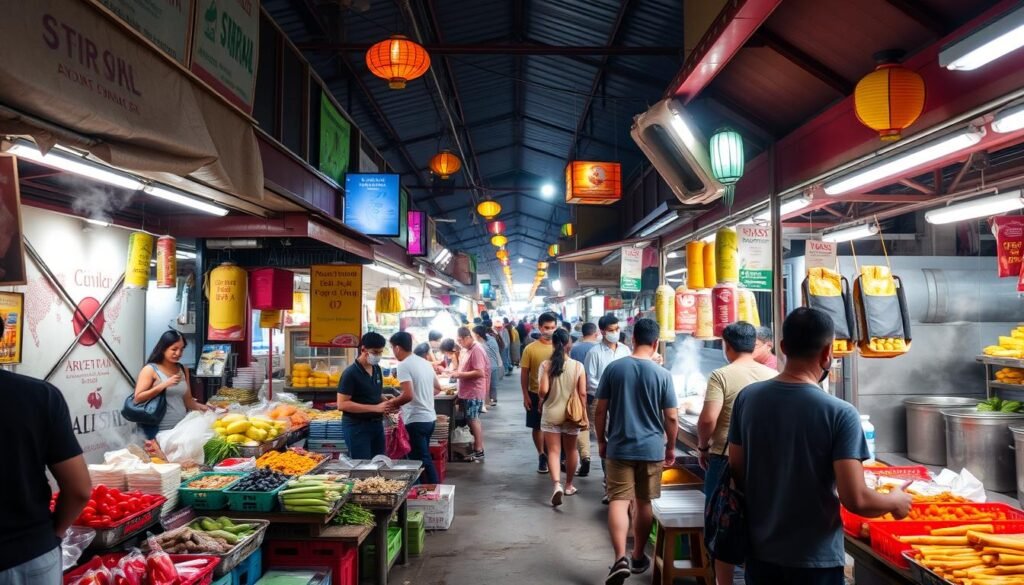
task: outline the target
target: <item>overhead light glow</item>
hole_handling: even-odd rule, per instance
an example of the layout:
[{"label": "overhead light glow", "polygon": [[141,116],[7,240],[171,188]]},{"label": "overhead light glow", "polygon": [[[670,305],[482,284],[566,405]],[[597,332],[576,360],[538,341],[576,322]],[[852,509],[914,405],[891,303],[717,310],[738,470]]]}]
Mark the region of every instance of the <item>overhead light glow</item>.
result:
[{"label": "overhead light glow", "polygon": [[671,276],[679,275],[687,272],[687,268],[680,268],[682,269],[678,269],[666,272],[665,275],[666,277]]},{"label": "overhead light glow", "polygon": [[7,152],[31,161],[95,180],[118,187],[131,190],[138,190],[143,188],[143,184],[131,177],[113,170],[109,170],[98,164],[69,152],[54,147],[44,156],[36,147],[20,142],[10,148]]},{"label": "overhead light glow", "polygon": [[197,258],[197,253],[183,250],[176,250],[176,258],[186,260],[193,260]]},{"label": "overhead light glow", "polygon": [[213,215],[219,216],[223,217],[229,213],[227,209],[205,202],[172,190],[161,187],[151,185],[144,188],[144,192],[152,196]]},{"label": "overhead light glow", "polygon": [[108,227],[112,224],[110,222],[89,218],[84,218],[84,222],[101,227]]},{"label": "overhead light glow", "polygon": [[1003,110],[996,115],[991,125],[994,132],[1001,133],[1010,133],[1024,128],[1024,103],[1017,106]]},{"label": "overhead light glow", "polygon": [[1024,7],[1019,7],[986,24],[961,39],[946,46],[939,52],[939,65],[951,70],[968,71],[977,69],[1003,56],[1024,46]]},{"label": "overhead light glow", "polygon": [[389,276],[397,278],[404,278],[404,275],[398,271],[386,266],[380,264],[372,263],[364,266],[376,272]]},{"label": "overhead light glow", "polygon": [[520,264],[524,263],[524,258],[520,257],[519,257],[517,261]]},{"label": "overhead light glow", "polygon": [[864,224],[822,234],[822,241],[840,243],[872,236],[878,234],[878,227],[874,224]]},{"label": "overhead light glow", "polygon": [[672,259],[678,258],[679,257],[679,253],[674,251],[675,252],[670,252],[667,256],[667,258]]},{"label": "overhead light glow", "polygon": [[559,293],[562,291],[562,284],[560,280],[561,279],[555,279],[551,281],[551,287],[554,292]]},{"label": "overhead light glow", "polygon": [[552,197],[555,193],[555,188],[553,184],[549,183],[544,183],[541,188],[541,194],[545,197]]},{"label": "overhead light glow", "polygon": [[928,223],[935,224],[946,224],[1000,214],[1024,208],[1021,189],[1010,192],[963,202],[926,212],[925,218]]},{"label": "overhead light glow", "polygon": [[[806,196],[802,196],[782,202],[780,205],[780,216],[785,216],[805,208],[811,204],[811,198]],[[753,217],[754,221],[768,221],[770,218],[770,209],[758,214]]]},{"label": "overhead light glow", "polygon": [[904,153],[896,155],[890,159],[847,174],[824,184],[824,192],[831,196],[839,195],[877,182],[887,178],[899,175],[907,171],[970,147],[978,143],[984,135],[983,131],[968,128],[931,141],[911,149]]},{"label": "overhead light glow", "polygon": [[684,120],[677,113],[673,113],[670,123],[671,126],[676,132],[686,145],[691,145],[697,142],[693,133]]}]

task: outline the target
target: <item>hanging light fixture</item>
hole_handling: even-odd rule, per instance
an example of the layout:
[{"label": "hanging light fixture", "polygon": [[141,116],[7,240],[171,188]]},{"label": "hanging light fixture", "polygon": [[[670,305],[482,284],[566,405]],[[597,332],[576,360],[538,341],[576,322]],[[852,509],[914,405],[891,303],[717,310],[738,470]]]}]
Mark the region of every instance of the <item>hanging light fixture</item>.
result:
[{"label": "hanging light fixture", "polygon": [[491,237],[490,241],[492,245],[496,247],[501,248],[505,246],[508,242],[508,238],[505,236],[500,234]]},{"label": "hanging light fixture", "polygon": [[487,222],[487,229],[488,233],[495,235],[502,234],[506,231],[506,226],[505,222],[498,220]]},{"label": "hanging light fixture", "polygon": [[745,156],[742,136],[737,132],[729,128],[719,128],[712,136],[710,140],[710,154],[713,177],[727,188],[723,197],[726,207],[731,208],[735,195],[735,185],[743,177],[745,162]]},{"label": "hanging light fixture", "polygon": [[571,223],[566,223],[561,226],[561,236],[567,238],[574,236],[574,225]]},{"label": "hanging light fixture", "polygon": [[543,270],[538,270],[536,274],[537,278],[542,280],[542,279],[546,278],[547,274],[547,272]]},{"label": "hanging light fixture", "polygon": [[549,263],[545,261],[542,261],[538,262],[537,266],[539,270],[545,270],[549,267]]},{"label": "hanging light fixture", "polygon": [[404,89],[408,81],[418,78],[426,72],[430,65],[430,56],[422,46],[402,35],[394,35],[390,38],[375,44],[366,52],[366,63],[371,73],[378,77],[389,81],[389,88],[394,89]]},{"label": "hanging light fixture", "polygon": [[509,255],[506,249],[500,249],[496,251],[496,258],[500,260],[507,260],[509,259]]},{"label": "hanging light fixture", "polygon": [[854,101],[856,116],[860,122],[878,133],[882,141],[895,141],[900,139],[902,130],[914,123],[923,111],[925,99],[925,86],[923,78],[916,72],[908,69],[898,62],[904,52],[891,50],[878,53],[874,56],[878,64],[875,70],[868,74],[857,83],[854,94]]},{"label": "hanging light fixture", "polygon": [[486,219],[490,220],[497,216],[501,211],[501,206],[496,201],[490,200],[484,200],[479,203],[476,209],[477,213]]},{"label": "hanging light fixture", "polygon": [[458,172],[461,167],[461,160],[447,149],[444,149],[432,158],[429,165],[432,172],[443,180],[447,180],[452,175]]},{"label": "hanging light fixture", "polygon": [[501,266],[506,267],[510,266],[510,261],[507,259],[500,259],[499,262]]},{"label": "hanging light fixture", "polygon": [[557,244],[553,244],[548,247],[548,255],[553,257],[558,255],[559,251],[559,245]]}]

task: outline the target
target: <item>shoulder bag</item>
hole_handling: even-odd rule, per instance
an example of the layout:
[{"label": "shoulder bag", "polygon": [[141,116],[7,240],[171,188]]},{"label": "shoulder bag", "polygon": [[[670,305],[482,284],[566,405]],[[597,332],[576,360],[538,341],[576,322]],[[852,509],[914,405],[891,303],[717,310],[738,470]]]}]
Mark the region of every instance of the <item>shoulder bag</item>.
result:
[{"label": "shoulder bag", "polygon": [[161,392],[156,396],[142,403],[136,403],[134,399],[134,391],[125,398],[122,410],[122,416],[127,420],[142,425],[152,426],[157,425],[162,421],[166,411],[166,399],[165,392]]},{"label": "shoulder bag", "polygon": [[[705,547],[712,558],[729,564],[738,565],[745,563],[749,548],[747,519],[745,509],[745,495],[735,487],[729,465],[723,467],[719,477],[705,479],[717,481],[715,489],[707,499],[705,511]],[[728,443],[723,455],[727,453]]]},{"label": "shoulder bag", "polygon": [[574,376],[567,403],[565,416],[566,422],[574,424],[583,429],[587,428],[586,419],[586,408],[579,396],[576,387],[576,376]]}]

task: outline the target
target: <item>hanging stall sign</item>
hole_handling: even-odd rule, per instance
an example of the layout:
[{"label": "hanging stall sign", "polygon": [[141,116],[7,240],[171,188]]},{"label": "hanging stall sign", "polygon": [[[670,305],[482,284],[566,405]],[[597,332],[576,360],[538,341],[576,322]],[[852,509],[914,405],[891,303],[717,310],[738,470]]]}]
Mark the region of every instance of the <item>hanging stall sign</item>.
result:
[{"label": "hanging stall sign", "polygon": [[998,276],[1002,278],[1007,277],[1019,277],[1024,263],[1024,217],[1018,216],[1001,216],[992,218],[992,231],[996,239],[998,268]]},{"label": "hanging stall sign", "polygon": [[129,236],[128,245],[128,253],[125,271],[125,287],[135,289],[147,289],[150,275],[150,262],[153,254],[154,240],[153,236],[144,232],[134,232]]},{"label": "hanging stall sign", "polygon": [[201,0],[198,4],[192,33],[191,70],[219,93],[247,113],[252,112],[258,58],[259,2],[250,0]]},{"label": "hanging stall sign", "polygon": [[492,289],[492,281],[488,278],[484,278],[480,280],[480,286],[481,294],[482,298],[487,299],[494,299],[494,292]]},{"label": "hanging stall sign", "polygon": [[426,217],[425,212],[421,211],[409,211],[407,214],[408,232],[408,246],[407,250],[410,256],[420,257],[427,255],[428,240],[427,242]]},{"label": "hanging stall sign", "polygon": [[261,329],[280,329],[282,325],[284,311],[280,310],[260,310],[259,325]]},{"label": "hanging stall sign", "polygon": [[401,225],[400,218],[400,199],[399,178],[398,174],[364,174],[348,173],[345,178],[344,224],[370,236],[398,237]]},{"label": "hanging stall sign", "polygon": [[0,364],[16,364],[21,363],[22,338],[24,318],[24,294],[11,292],[0,292]]},{"label": "hanging stall sign", "polygon": [[807,240],[805,246],[805,258],[806,270],[808,273],[815,268],[824,268],[830,270],[835,270],[837,266],[837,243],[833,242],[826,242],[818,240]]},{"label": "hanging stall sign", "polygon": [[620,290],[623,292],[639,292],[641,289],[643,249],[630,246],[626,246],[621,249]]},{"label": "hanging stall sign", "polygon": [[408,222],[408,213],[410,198],[408,192],[404,189],[400,189],[399,222],[399,233],[398,237],[392,239],[400,246],[408,250],[409,243]]},{"label": "hanging stall sign", "polygon": [[426,229],[427,231],[426,239],[428,244],[428,257],[432,259],[436,258],[437,254],[441,252],[441,244],[438,238],[437,231],[437,226],[434,219],[427,217]]},{"label": "hanging stall sign", "polygon": [[621,296],[604,296],[604,304],[605,310],[610,311],[615,310],[619,310],[624,308],[624,302]]},{"label": "hanging stall sign", "polygon": [[772,291],[772,252],[771,227],[752,225],[738,225],[740,266],[739,277],[741,286],[750,290],[761,291]]},{"label": "hanging stall sign", "polygon": [[246,306],[247,302],[248,275],[245,270],[229,262],[224,262],[210,273],[208,287],[209,315],[207,333],[207,339],[217,341],[241,341],[245,339]]},{"label": "hanging stall sign", "polygon": [[293,293],[293,306],[291,310],[285,312],[285,326],[309,326],[309,315],[310,309],[309,296],[308,292],[297,291]]},{"label": "hanging stall sign", "polygon": [[344,177],[348,170],[350,162],[351,125],[332,103],[326,92],[321,92],[320,109],[319,166],[319,170],[340,185],[344,183]]},{"label": "hanging stall sign", "polygon": [[170,236],[162,236],[157,241],[157,251],[156,280],[157,288],[177,288],[177,272],[176,239]]},{"label": "hanging stall sign", "polygon": [[0,156],[0,286],[22,284],[26,283],[26,270],[23,246],[19,182],[17,170],[17,158],[12,156]]},{"label": "hanging stall sign", "polygon": [[309,345],[320,347],[358,347],[362,331],[362,302],[363,268],[358,265],[313,265],[310,269],[310,330]]},{"label": "hanging stall sign", "polygon": [[566,166],[566,202],[573,204],[608,205],[617,202],[621,197],[621,163],[585,161],[573,161]]},{"label": "hanging stall sign", "polygon": [[191,20],[193,4],[192,0],[156,1],[141,2],[137,0],[101,0],[102,3],[128,25],[140,33],[165,53],[182,65],[188,65],[188,39],[191,29]]}]

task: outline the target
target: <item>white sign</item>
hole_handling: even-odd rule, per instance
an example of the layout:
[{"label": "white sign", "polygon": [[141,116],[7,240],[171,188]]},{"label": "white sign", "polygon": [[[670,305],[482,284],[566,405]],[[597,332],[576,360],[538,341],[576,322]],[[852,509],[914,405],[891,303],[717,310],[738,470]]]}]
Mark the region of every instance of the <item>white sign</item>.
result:
[{"label": "white sign", "polygon": [[756,291],[772,291],[772,232],[770,227],[754,225],[739,225],[738,230],[740,267],[739,274],[741,287]]},{"label": "white sign", "polygon": [[134,391],[133,384],[122,374],[115,361],[93,330],[89,330],[76,340],[88,317],[98,314],[93,324],[132,376],[137,376],[143,364],[146,291],[120,288],[101,312],[98,308],[119,280],[126,264],[128,231],[115,228],[85,228],[80,220],[26,206],[23,210],[25,236],[80,310],[79,317],[33,261],[27,263],[28,284],[15,289],[26,293],[23,363],[14,368],[17,373],[44,379],[69,347],[73,349],[48,381],[61,390],[68,405],[74,432],[89,462],[102,461],[103,452],[123,447],[136,427],[122,418],[121,411],[125,397]]},{"label": "white sign", "polygon": [[837,244],[834,242],[827,242],[816,240],[807,240],[805,246],[805,258],[806,268],[808,271],[813,268],[826,268],[830,270],[835,270],[837,265]]},{"label": "white sign", "polygon": [[621,248],[620,290],[624,292],[638,292],[641,290],[642,268],[643,249],[630,246]]},{"label": "white sign", "polygon": [[259,0],[198,0],[192,35],[192,70],[219,93],[248,113],[252,111],[258,59]]},{"label": "white sign", "polygon": [[101,0],[104,5],[172,58],[183,65],[187,64],[188,35],[191,27],[192,0]]}]

